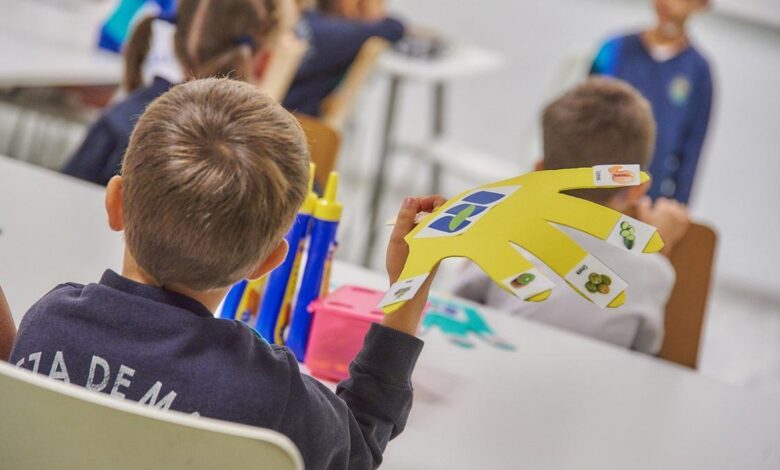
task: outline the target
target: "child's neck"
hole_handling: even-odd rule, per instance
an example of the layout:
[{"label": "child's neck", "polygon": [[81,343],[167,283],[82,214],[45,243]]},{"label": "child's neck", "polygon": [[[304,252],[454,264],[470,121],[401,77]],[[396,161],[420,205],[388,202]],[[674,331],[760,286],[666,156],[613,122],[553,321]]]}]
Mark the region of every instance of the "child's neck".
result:
[{"label": "child's neck", "polygon": [[655,27],[644,32],[641,36],[643,43],[650,47],[663,47],[672,48],[678,50],[682,50],[688,46],[689,42],[686,32],[684,23],[680,24],[667,22],[659,22]]},{"label": "child's neck", "polygon": [[[193,299],[199,302],[207,308],[210,312],[214,313],[227,293],[228,288],[217,289],[206,291],[198,291],[181,286],[173,285],[165,285],[164,289],[184,295]],[[125,251],[122,270],[122,276],[135,282],[160,288],[164,288],[156,280],[147,273],[137,264],[132,256],[126,249]]]}]

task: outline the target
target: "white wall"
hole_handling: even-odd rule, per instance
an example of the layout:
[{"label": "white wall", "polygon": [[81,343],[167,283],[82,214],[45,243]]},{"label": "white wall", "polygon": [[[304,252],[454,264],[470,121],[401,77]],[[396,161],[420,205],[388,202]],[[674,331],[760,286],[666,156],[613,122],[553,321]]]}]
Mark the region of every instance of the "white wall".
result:
[{"label": "white wall", "polygon": [[[780,30],[715,14],[710,14],[694,20],[691,34],[713,64],[717,91],[715,116],[692,204],[695,217],[717,227],[721,237],[719,257],[719,282],[740,288],[755,287],[765,296],[780,296],[780,177]],[[433,27],[448,35],[498,50],[506,55],[511,63],[503,73],[460,81],[453,88],[449,110],[449,132],[458,139],[505,157],[531,162],[535,156],[532,143],[538,111],[556,88],[562,64],[567,56],[595,48],[602,38],[617,31],[628,30],[650,24],[653,18],[649,0],[492,0],[455,2],[451,0],[391,0],[391,7],[416,23]],[[424,124],[406,105],[402,110],[403,131],[410,132]]]}]

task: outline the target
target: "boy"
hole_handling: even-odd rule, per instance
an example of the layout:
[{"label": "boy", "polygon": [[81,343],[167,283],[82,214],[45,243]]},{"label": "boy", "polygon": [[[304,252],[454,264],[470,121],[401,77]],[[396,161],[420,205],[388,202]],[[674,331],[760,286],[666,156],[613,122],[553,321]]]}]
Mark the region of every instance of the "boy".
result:
[{"label": "boy", "polygon": [[289,110],[319,117],[321,104],[326,97],[336,89],[366,41],[372,37],[379,37],[391,42],[398,42],[404,35],[406,26],[398,20],[387,16],[384,0],[317,0],[317,10],[303,10],[301,20],[296,28],[297,35],[309,43],[309,48],[295,77],[287,96],[284,101],[284,106]]},{"label": "boy", "polygon": [[[602,309],[586,300],[570,288],[566,283],[540,262],[535,263],[547,277],[557,280],[550,299],[539,303],[525,302],[508,294],[494,284],[476,267],[467,268],[455,289],[457,295],[534,320],[645,353],[654,354],[660,349],[663,333],[664,309],[675,280],[675,273],[669,261],[662,255],[637,254],[620,249],[578,231],[564,228],[565,232],[592,254],[617,271],[628,283],[626,304],[616,309]],[[646,165],[652,153],[654,137],[654,124],[649,103],[626,83],[615,79],[592,78],[556,100],[544,110],[542,121],[544,153],[543,161],[537,164],[537,170],[588,167],[602,164],[621,163]],[[656,227],[665,243],[664,253],[668,254],[687,229],[689,223],[686,209],[680,203],[660,198],[653,206],[643,195],[648,185],[636,187],[611,189],[577,190],[568,193],[622,212],[636,211],[637,218]]]},{"label": "boy", "polygon": [[[367,468],[379,465],[386,443],[403,430],[412,402],[410,376],[423,343],[413,336],[426,300],[428,285],[407,309],[371,327],[362,350],[351,366],[351,378],[339,384],[336,394],[300,371],[293,354],[285,348],[269,345],[242,323],[214,318],[213,313],[231,285],[242,277],[258,278],[282,262],[289,248],[283,238],[307,192],[308,152],[303,133],[294,117],[250,84],[225,79],[203,79],[174,87],[150,105],[134,129],[120,175],[111,179],[105,196],[110,228],[125,231],[126,245],[122,275],[107,270],[98,284],[58,286],[31,308],[22,321],[10,361],[18,366],[94,390],[157,407],[274,429],[288,435],[301,451],[307,468]],[[403,222],[393,234],[386,262],[391,282],[398,278],[408,252],[402,237],[413,228],[416,213],[442,203],[438,198],[407,199],[398,216]]]},{"label": "boy", "polygon": [[713,90],[709,63],[692,44],[686,33],[686,23],[690,17],[708,6],[709,0],[653,0],[658,19],[655,28],[641,33],[614,38],[604,44],[593,62],[591,73],[621,78],[634,86],[651,102],[658,130],[655,150],[649,170],[653,179],[649,195],[655,199],[661,196],[673,198],[685,204],[689,202],[696,171],[709,123]]}]

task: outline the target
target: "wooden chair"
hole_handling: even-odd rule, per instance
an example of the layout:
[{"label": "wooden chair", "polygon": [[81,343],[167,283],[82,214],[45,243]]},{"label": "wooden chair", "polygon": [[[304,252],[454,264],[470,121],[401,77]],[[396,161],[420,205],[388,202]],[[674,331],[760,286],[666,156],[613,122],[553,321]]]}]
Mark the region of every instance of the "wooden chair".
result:
[{"label": "wooden chair", "polygon": [[382,53],[388,49],[390,42],[374,36],[365,42],[338,88],[327,97],[322,104],[322,120],[336,130],[342,132],[353,111],[360,92],[373,71]]},{"label": "wooden chair", "polygon": [[692,224],[689,230],[673,249],[671,261],[676,271],[677,279],[665,312],[665,337],[658,357],[695,369],[697,365],[700,340],[710,288],[717,236],[713,229],[704,225]]},{"label": "wooden chair", "polygon": [[268,64],[258,85],[259,88],[278,102],[281,102],[285,97],[293,81],[297,71],[309,46],[306,42],[293,37],[285,36],[280,38],[278,43],[273,50]]},{"label": "wooden chair", "polygon": [[320,190],[324,190],[327,180],[329,174],[335,167],[341,143],[341,133],[322,120],[302,114],[295,114],[305,132],[310,149],[311,155],[311,160],[316,166],[315,183]]},{"label": "wooden chair", "polygon": [[145,469],[158,468],[171,470],[186,469],[262,469],[303,470],[301,455],[289,439],[274,431],[160,410],[60,382],[0,362],[0,466],[9,469],[31,469],[54,468],[62,470],[79,469]]}]

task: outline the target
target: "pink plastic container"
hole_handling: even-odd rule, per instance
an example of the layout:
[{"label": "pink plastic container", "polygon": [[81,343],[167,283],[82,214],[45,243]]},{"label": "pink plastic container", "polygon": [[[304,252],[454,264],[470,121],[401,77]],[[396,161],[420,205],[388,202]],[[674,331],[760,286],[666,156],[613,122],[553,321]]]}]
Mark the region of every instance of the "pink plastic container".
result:
[{"label": "pink plastic container", "polygon": [[329,380],[338,381],[348,377],[348,367],[362,347],[365,336],[371,324],[382,320],[383,314],[378,305],[383,296],[384,292],[353,286],[343,286],[326,296],[311,303],[309,309],[314,315],[306,356],[304,361],[313,376]]}]

